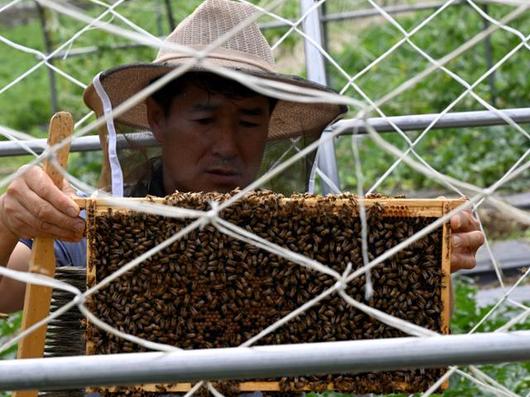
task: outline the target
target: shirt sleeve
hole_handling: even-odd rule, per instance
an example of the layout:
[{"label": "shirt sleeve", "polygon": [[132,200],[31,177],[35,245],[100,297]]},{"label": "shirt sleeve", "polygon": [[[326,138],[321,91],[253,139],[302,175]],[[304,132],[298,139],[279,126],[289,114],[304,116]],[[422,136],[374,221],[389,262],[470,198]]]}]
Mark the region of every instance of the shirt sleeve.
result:
[{"label": "shirt sleeve", "polygon": [[[73,243],[71,242],[55,241],[54,248],[56,259],[56,266],[65,266],[86,267],[86,261],[87,243],[85,237],[81,241]],[[21,239],[18,241],[31,249],[33,242],[31,239]]]}]

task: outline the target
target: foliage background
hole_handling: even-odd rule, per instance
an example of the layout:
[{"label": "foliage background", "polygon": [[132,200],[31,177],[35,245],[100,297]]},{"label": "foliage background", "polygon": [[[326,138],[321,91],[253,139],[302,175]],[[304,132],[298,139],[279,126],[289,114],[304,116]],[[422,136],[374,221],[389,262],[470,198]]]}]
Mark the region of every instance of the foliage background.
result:
[{"label": "foliage background", "polygon": [[[512,128],[504,126],[431,131],[417,147],[417,152],[437,170],[481,186],[487,186],[495,182],[528,149],[528,139]],[[328,23],[328,49],[331,55],[348,74],[355,75],[404,36],[395,27],[378,17],[360,20]],[[40,68],[24,80],[0,95],[0,124],[41,137],[45,137],[51,110],[47,70]],[[121,64],[154,59],[155,51],[144,47],[113,51],[112,46],[130,44],[124,39],[93,28],[79,37],[72,48],[97,47],[100,51],[84,56],[71,56],[53,61],[56,66],[88,85],[97,72]],[[436,60],[464,43],[481,31],[483,24],[481,16],[468,5],[448,8],[413,36],[412,41]],[[465,90],[462,86],[442,71],[438,71],[382,107],[382,111],[389,116],[440,112]],[[380,98],[427,67],[428,62],[406,43],[355,82],[373,100]],[[521,67],[530,63],[530,50],[519,51],[495,73],[493,88],[485,81],[474,90],[482,98],[500,108],[528,107],[530,86],[526,68]],[[164,36],[169,30],[162,1],[129,1],[118,11],[154,35]],[[435,182],[400,164],[380,189],[387,194],[428,188],[444,189]],[[44,51],[43,35],[36,16],[22,23],[0,24],[0,35],[22,45]],[[488,69],[483,42],[449,63],[447,67],[471,84]],[[303,44],[300,36],[293,31],[275,52],[280,71],[304,75]],[[0,43],[2,61],[0,65],[0,86],[4,86],[36,63],[35,55],[26,54]],[[361,153],[367,188],[387,170],[394,160],[379,149],[368,139],[361,139]],[[72,112],[77,121],[88,112],[81,100],[82,89],[58,75],[57,82],[60,108]],[[68,17],[47,11],[46,16],[53,43],[57,47],[85,25]],[[347,190],[356,188],[356,180],[351,157],[350,137],[337,138],[337,152],[342,188]],[[95,183],[99,170],[100,156],[93,154],[75,155],[70,165],[71,173],[88,182]],[[491,36],[492,62],[496,63],[521,41],[519,37],[499,29]],[[327,13],[341,12],[369,8],[368,2],[339,0],[328,3]],[[428,10],[396,17],[405,30],[413,29],[434,11]],[[201,0],[177,2],[172,11],[177,22],[190,12]],[[329,84],[339,91],[347,81],[332,65],[328,65]],[[485,110],[476,100],[469,95],[455,107],[454,111]],[[294,19],[298,13],[297,1],[287,1],[285,5],[276,11],[281,16]],[[505,187],[506,191],[524,191],[529,185],[530,177],[528,173]],[[524,15],[509,24],[524,33],[530,31],[530,16]],[[1,172],[8,173],[29,159],[3,159]],[[511,11],[511,7],[490,5],[487,12],[498,20]],[[78,4],[90,15],[97,16],[106,8],[81,0]],[[265,31],[267,37],[272,44],[287,32],[286,28]],[[386,134],[386,139],[403,148],[407,146],[403,138],[395,134]],[[364,99],[351,88],[346,93],[360,100]],[[119,26],[127,27],[115,17],[112,22]],[[419,134],[411,131],[408,136],[413,139]],[[272,19],[264,16],[263,23]]]},{"label": "foliage background", "polygon": [[[484,187],[496,182],[529,147],[528,139],[509,126],[430,131],[417,147],[417,152],[438,171]],[[329,53],[352,76],[364,68],[403,37],[395,27],[381,18],[366,18],[328,24],[327,32]],[[48,120],[52,112],[47,70],[42,66],[21,82],[0,94],[0,125],[25,132],[37,137],[46,137]],[[85,56],[70,56],[54,60],[54,65],[87,84],[100,71],[120,64],[151,60],[156,55],[154,51],[144,47],[113,50],[112,46],[129,44],[126,40],[92,28],[77,39],[70,48],[96,47],[99,51]],[[483,29],[483,19],[468,4],[448,8],[410,39],[434,58],[440,58],[464,43]],[[436,72],[382,107],[382,111],[389,116],[440,112],[464,91],[463,87],[441,71]],[[530,51],[523,49],[518,52],[495,73],[493,87],[486,79],[474,91],[487,101],[500,108],[529,107],[530,82],[526,65],[530,64]],[[380,98],[426,68],[429,64],[409,44],[405,44],[355,82],[373,100]],[[42,31],[35,13],[25,9],[18,13],[0,16],[0,35],[16,43],[45,52]],[[151,0],[130,0],[116,10],[154,35],[162,36],[170,32],[163,1]],[[457,283],[453,331],[457,333],[467,332],[488,311],[487,307],[477,308],[475,298],[478,287],[467,279]],[[427,189],[444,190],[441,186],[401,164],[377,190],[387,194],[408,193]],[[394,159],[382,151],[369,139],[361,137],[359,140],[366,190],[392,165]],[[0,42],[0,90],[39,61],[34,56],[22,53]],[[447,64],[448,68],[471,84],[488,69],[485,44],[481,43]],[[517,393],[530,392],[530,363],[514,363],[505,365],[483,366],[484,370]],[[303,42],[294,31],[275,52],[281,72],[304,75]],[[342,189],[355,191],[357,183],[351,152],[351,137],[345,136],[336,139],[336,149]],[[70,111],[78,121],[88,112],[81,100],[83,90],[58,75],[57,86],[60,108]],[[88,183],[96,184],[102,158],[99,152],[72,155],[69,166],[69,172]],[[54,47],[60,45],[85,25],[70,18],[46,10],[46,19]],[[521,41],[509,32],[499,30],[491,36],[492,60],[495,64]],[[450,389],[443,396],[482,396],[481,392],[467,381],[453,376]],[[335,0],[326,3],[328,14],[370,8],[368,1]],[[407,30],[411,30],[431,14],[431,10],[400,15],[396,20]],[[514,315],[514,308],[504,307],[482,326],[481,331],[493,330]],[[172,1],[174,19],[178,22],[199,4],[200,0]],[[0,176],[9,174],[28,161],[30,157],[0,158]],[[7,320],[0,320],[0,343],[10,337],[19,326],[20,318],[16,314]],[[530,176],[528,172],[503,188],[501,193],[528,191]],[[106,9],[94,1],[83,0],[71,2],[94,17]],[[297,1],[289,0],[275,12],[284,17],[294,19],[299,13]],[[340,91],[347,81],[332,65],[328,64],[329,84]],[[454,111],[485,110],[478,102],[469,95],[455,107]],[[509,24],[527,36],[530,32],[530,15],[526,13]],[[507,6],[489,5],[486,11],[493,17],[499,19],[514,9]],[[285,27],[264,32],[272,44],[288,31]],[[385,139],[402,148],[406,147],[406,141],[397,134],[385,134]],[[364,99],[351,88],[346,93],[360,100]],[[107,18],[119,26],[126,27],[118,18]],[[418,136],[418,132],[407,132],[412,141]],[[14,357],[12,349],[1,358]],[[32,6],[33,2],[23,0],[22,5]],[[272,21],[270,17],[263,17],[262,22]],[[386,1],[386,5],[405,2]],[[520,326],[528,329],[529,322]],[[254,0],[263,5],[268,2]]]}]

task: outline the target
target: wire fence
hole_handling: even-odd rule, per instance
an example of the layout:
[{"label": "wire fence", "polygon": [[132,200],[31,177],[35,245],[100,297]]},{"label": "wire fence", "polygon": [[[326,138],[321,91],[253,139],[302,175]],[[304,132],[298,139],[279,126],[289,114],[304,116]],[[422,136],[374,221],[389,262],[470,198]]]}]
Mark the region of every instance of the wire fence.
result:
[{"label": "wire fence", "polygon": [[[278,164],[229,200],[214,206],[208,211],[191,215],[180,208],[126,202],[122,199],[103,196],[107,203],[163,216],[188,217],[194,221],[170,238],[130,262],[85,292],[57,280],[0,267],[0,275],[24,282],[47,286],[73,293],[72,301],[39,323],[20,333],[0,346],[0,353],[28,336],[38,327],[75,306],[95,325],[110,333],[152,350],[180,354],[178,347],[153,343],[122,332],[106,324],[89,312],[84,302],[87,298],[196,228],[212,225],[219,231],[258,246],[258,242],[271,251],[307,268],[309,260],[294,252],[280,249],[224,220],[219,213],[249,192],[259,187],[288,168],[298,160],[317,151],[317,160],[311,178],[320,178],[323,191],[341,191],[336,167],[334,141],[340,135],[351,134],[351,158],[355,159],[357,181],[362,181],[365,158],[358,156],[359,134],[366,134],[381,149],[392,156],[394,162],[367,190],[361,183],[357,186],[360,196],[375,191],[401,163],[459,195],[465,194],[470,198],[466,203],[376,258],[366,261],[359,269],[338,274],[324,263],[311,263],[312,269],[333,276],[336,282],[332,287],[265,329],[240,346],[242,356],[247,348],[332,294],[339,294],[346,303],[378,320],[426,343],[436,333],[375,309],[347,295],[344,288],[356,278],[366,274],[395,254],[450,219],[456,213],[470,208],[479,216],[478,209],[488,204],[504,216],[525,224],[530,224],[530,214],[499,199],[495,193],[505,185],[529,173],[530,135],[524,125],[529,121],[530,108],[510,109],[498,108],[496,94],[485,99],[478,89],[485,81],[495,94],[495,73],[514,57],[530,49],[530,32],[517,29],[515,21],[528,13],[529,3],[525,1],[447,1],[434,4],[383,5],[373,0],[365,1],[368,10],[354,10],[342,14],[322,13],[323,6],[332,7],[333,1],[300,1],[296,20],[280,14],[288,0],[277,0],[261,4],[239,0],[256,8],[255,19],[266,16],[265,27],[284,27],[271,46],[276,49],[293,36],[299,37],[305,44],[308,77],[325,84],[330,70],[334,70],[345,82],[339,94],[323,94],[243,74],[238,71],[202,63],[207,70],[240,82],[257,92],[295,102],[335,103],[349,105],[349,118],[329,127],[319,140],[282,158]],[[141,46],[182,50],[159,40],[160,32],[150,33],[119,11],[126,5],[124,0],[109,3],[93,0],[88,3],[103,10],[96,16],[93,8],[79,8],[74,4],[43,0],[37,0],[41,22],[46,11],[77,21],[80,27],[75,34],[53,48],[45,34],[45,52],[25,46],[0,35],[0,41],[11,48],[37,57],[37,62],[0,87],[0,96],[26,80],[36,71],[45,67],[49,74],[52,109],[59,106],[54,79],[58,76],[79,88],[85,88],[89,82],[63,70],[53,60],[82,54],[86,55],[97,49],[82,48],[77,52],[71,47],[81,36],[92,30],[127,40],[131,43],[117,47]],[[436,129],[446,126],[476,126],[487,124],[505,124],[513,134],[524,137],[523,154],[490,186],[479,186],[435,169],[416,148]],[[396,34],[394,45],[382,49],[362,70],[345,70],[328,50],[334,43],[321,41],[326,34],[323,22],[378,15]],[[472,9],[485,21],[478,33],[466,38],[447,53],[434,57],[414,40],[414,34],[428,27],[455,5]],[[383,109],[416,85],[432,79],[434,75],[441,75],[461,87],[461,93],[452,99],[436,114],[425,116],[388,116]],[[409,62],[423,62],[421,67],[413,76],[375,97],[364,90],[358,82],[375,70],[405,45],[414,56]],[[517,306],[518,314],[496,329],[507,337],[505,353],[516,348],[520,340],[521,359],[530,357],[527,333],[509,332],[515,326],[525,325],[530,307],[510,298],[512,287],[475,325],[469,333],[474,333],[508,301]],[[442,383],[455,374],[475,384],[486,393],[505,396],[519,395],[474,365],[465,369],[453,365],[423,396],[432,395]],[[42,151],[37,143],[20,139],[26,137],[6,126],[1,126],[0,133],[11,143],[0,147],[4,155],[26,152],[35,157],[27,164],[36,165],[51,157],[65,142]],[[117,116],[148,96],[165,82],[182,75],[220,45],[221,41],[194,55],[192,59],[113,109],[113,114]],[[466,56],[474,47],[484,45],[487,67],[476,79],[469,81],[461,76],[453,61]],[[72,140],[84,148],[95,149],[96,143],[84,136],[105,125],[105,118],[86,113],[76,124]],[[501,30],[517,39],[514,47],[507,49],[499,59],[492,57],[490,37]],[[471,348],[465,361],[448,361],[439,345],[432,348],[433,363],[439,359],[440,365],[481,362],[472,359],[482,347],[478,339],[467,340]],[[413,12],[419,9],[431,10],[425,19],[411,29],[406,29],[392,14],[399,12]],[[33,369],[37,363],[15,363],[6,361],[0,365],[13,365],[12,379],[0,378],[0,385],[15,385],[14,379],[22,368]],[[90,196],[98,190],[63,170],[65,178],[74,186]],[[65,373],[53,371],[46,380],[49,388],[69,386]],[[455,111],[463,101],[470,98],[482,107],[480,111],[462,113]],[[393,131],[407,144],[400,148],[382,137],[382,131]],[[499,19],[489,15],[487,6],[491,4],[506,6],[506,11]],[[220,394],[208,381],[199,381],[185,396],[189,396],[205,385],[215,396]],[[5,187],[29,168],[22,168],[0,180],[0,187]],[[14,0],[0,5],[0,13],[6,13],[25,2]],[[500,286],[505,286],[500,266],[490,252]],[[527,280],[528,270],[514,282],[514,288]],[[146,378],[161,379],[147,368],[142,371]],[[483,334],[486,344],[497,340],[495,335]],[[298,369],[302,371],[308,356],[301,355]],[[243,26],[237,26],[222,39],[227,40]],[[164,2],[168,15],[173,15],[170,2]],[[413,140],[405,131],[419,130]],[[86,360],[78,357],[73,361],[80,365]],[[455,346],[448,335],[447,347]],[[250,363],[243,360],[237,365],[245,366]],[[43,381],[35,378],[33,387]],[[385,354],[381,353],[377,358],[384,361]],[[47,32],[46,22],[42,24],[43,32]],[[156,9],[161,20],[162,9]],[[364,247],[363,257],[369,258]],[[367,236],[364,224],[363,239]],[[170,26],[176,21],[168,20]]]}]

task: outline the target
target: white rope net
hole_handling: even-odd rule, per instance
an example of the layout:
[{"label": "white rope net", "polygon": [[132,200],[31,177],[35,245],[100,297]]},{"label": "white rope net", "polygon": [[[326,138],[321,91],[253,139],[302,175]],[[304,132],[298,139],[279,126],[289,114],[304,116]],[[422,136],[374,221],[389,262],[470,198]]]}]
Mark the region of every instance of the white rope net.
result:
[{"label": "white rope net", "polygon": [[[517,56],[520,68],[527,64],[522,61],[530,49],[529,30],[521,31],[516,21],[527,13],[530,5],[526,0],[465,1],[447,0],[425,8],[426,17],[410,29],[403,26],[389,10],[405,6],[417,7],[425,5],[410,1],[407,5],[371,0],[354,2],[325,0],[316,1],[303,14],[298,9],[299,2],[293,0],[241,1],[256,6],[256,19],[265,25],[279,23],[285,24],[273,38],[272,47],[280,61],[279,66],[289,72],[297,72],[300,66],[284,56],[282,49],[290,39],[300,43],[306,40],[315,46],[341,82],[340,94],[325,94],[291,88],[285,84],[252,77],[233,70],[208,65],[210,71],[239,81],[257,92],[292,101],[341,103],[350,106],[349,118],[333,126],[330,134],[302,149],[294,145],[281,155],[271,169],[228,201],[219,204],[204,212],[160,205],[132,204],[121,199],[103,196],[107,203],[162,216],[195,219],[189,225],[164,242],[149,250],[84,292],[65,283],[39,275],[22,273],[0,267],[0,275],[28,283],[39,284],[73,293],[72,301],[41,322],[8,340],[0,348],[1,353],[22,339],[31,336],[32,331],[76,305],[91,322],[101,329],[151,350],[176,351],[177,347],[151,342],[122,332],[106,324],[88,311],[84,304],[87,297],[104,288],[124,274],[195,229],[210,223],[219,231],[280,255],[292,262],[332,276],[337,280],[332,287],[242,344],[246,348],[306,311],[330,294],[340,294],[347,303],[384,323],[413,336],[430,337],[436,333],[382,312],[355,300],[343,291],[346,285],[447,221],[457,212],[470,208],[480,218],[479,209],[487,204],[503,215],[526,225],[530,224],[530,214],[498,198],[496,193],[507,184],[528,175],[530,146],[530,135],[525,126],[518,123],[486,99],[481,88],[489,78]],[[351,140],[350,153],[354,170],[340,170],[342,175],[349,171],[356,181],[357,193],[361,196],[381,188],[396,169],[406,167],[460,196],[467,193],[470,201],[371,261],[363,247],[364,266],[353,272],[338,273],[326,265],[270,243],[220,218],[219,213],[249,192],[258,188],[324,144],[349,131]],[[111,66],[95,39],[120,46],[138,46],[144,55],[147,47],[156,50],[168,45],[159,40],[158,20],[148,26],[142,25],[137,15],[148,13],[161,16],[162,2],[116,1],[89,0],[82,4],[44,0],[37,0],[38,5],[52,15],[60,42],[50,53],[18,43],[2,33],[0,39],[2,49],[24,53],[33,59],[13,72],[9,79],[0,83],[0,97],[25,84],[31,85],[33,76],[46,70],[60,79],[60,86],[73,84],[79,94],[92,79],[78,62],[68,66],[68,60],[100,56],[99,52],[89,55],[92,50],[101,51],[100,70]],[[505,122],[512,133],[524,137],[522,155],[492,184],[483,187],[452,176],[445,170],[436,170],[418,149],[426,137],[434,133],[437,122],[452,111],[466,108],[465,104],[473,102],[473,109],[489,110]],[[360,70],[346,69],[334,54],[333,41],[325,49],[301,30],[303,21],[323,6],[334,9],[365,13],[371,20],[388,27],[394,36],[391,45],[370,56],[372,60]],[[461,85],[460,95],[445,101],[433,121],[416,135],[409,134],[388,117],[386,110],[401,95],[436,76]],[[425,48],[414,39],[417,32],[428,29],[434,20],[442,18],[456,6],[473,10],[489,24],[455,45],[450,52],[441,53]],[[459,74],[458,62],[486,39],[495,36],[500,31],[515,37],[513,48],[505,48],[502,56],[471,80]],[[377,76],[390,81],[384,92],[369,92],[361,82],[377,72],[385,62],[406,48],[407,62],[417,67],[407,80],[394,83],[389,76]],[[363,184],[365,159],[359,149],[361,138],[354,126],[362,126],[379,149],[391,156],[392,161],[385,172],[377,177],[367,190]],[[429,396],[454,373],[475,384],[485,393],[506,396],[520,395],[473,365],[466,368],[453,367],[422,396]],[[525,323],[530,307],[512,298],[511,293],[525,281],[530,271],[525,271],[502,297],[469,331],[474,333],[503,306],[511,303],[519,312],[496,330],[504,332]],[[163,83],[184,73],[220,44],[215,43],[184,64],[112,110],[117,115],[158,89]],[[7,125],[1,125],[1,136],[20,144],[33,158],[26,163],[34,166],[53,155],[64,143],[49,148],[39,156],[23,143],[28,136]],[[87,113],[77,117],[73,139],[95,132],[105,121]],[[402,142],[397,146],[383,138],[366,119],[375,115],[388,122]],[[0,3],[0,15],[35,7],[33,2],[14,0]],[[90,196],[97,188],[64,170],[64,177],[74,186]],[[174,13],[178,22],[200,2],[175,2]],[[486,247],[493,263],[499,285],[505,287],[506,281],[489,245],[486,234]],[[314,173],[322,185],[328,182],[332,191],[341,192],[341,186],[334,186],[320,169],[315,168]],[[22,168],[0,179],[0,187],[4,188],[28,168]],[[503,7],[502,18],[493,17],[484,5]],[[81,96],[60,98],[68,105],[81,102]],[[355,30],[341,39],[356,43]],[[68,19],[75,30],[60,27],[63,19]],[[93,47],[85,45],[84,35],[94,39]],[[190,396],[206,382],[200,382],[185,396]],[[294,8],[298,14],[295,20],[288,12]],[[220,394],[206,381],[209,390],[215,395]],[[225,39],[236,33],[237,28],[227,33]],[[440,85],[438,95],[443,95],[444,87]],[[365,20],[356,19],[361,26]]]}]

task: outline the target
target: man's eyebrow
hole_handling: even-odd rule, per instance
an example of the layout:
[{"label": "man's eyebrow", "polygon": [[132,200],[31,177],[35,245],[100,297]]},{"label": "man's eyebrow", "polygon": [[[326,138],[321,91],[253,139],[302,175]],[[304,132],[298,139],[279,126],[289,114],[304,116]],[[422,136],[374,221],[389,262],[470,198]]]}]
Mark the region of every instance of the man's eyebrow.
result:
[{"label": "man's eyebrow", "polygon": [[[198,103],[192,106],[191,110],[195,112],[208,112],[215,111],[219,106],[214,104],[204,103]],[[264,109],[260,107],[256,107],[254,108],[240,108],[239,111],[241,114],[251,116],[260,116],[264,114]]]},{"label": "man's eyebrow", "polygon": [[257,108],[244,108],[240,109],[240,113],[251,116],[259,116],[264,114],[264,112],[263,108],[259,107],[255,107]]}]

